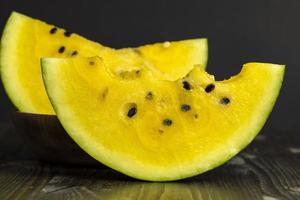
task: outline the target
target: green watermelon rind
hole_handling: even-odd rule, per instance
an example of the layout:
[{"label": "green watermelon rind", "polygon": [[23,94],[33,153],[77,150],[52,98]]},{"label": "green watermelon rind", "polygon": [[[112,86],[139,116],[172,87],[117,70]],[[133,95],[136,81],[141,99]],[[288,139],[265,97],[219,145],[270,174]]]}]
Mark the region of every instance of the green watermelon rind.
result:
[{"label": "green watermelon rind", "polygon": [[[17,42],[15,42],[20,34],[19,31],[21,31],[20,26],[24,21],[28,20],[32,20],[32,18],[14,11],[13,11],[9,17],[4,28],[0,43],[0,74],[1,78],[5,91],[12,103],[18,110],[22,112],[33,113],[37,113],[35,106],[31,101],[27,101],[28,98],[24,98],[27,94],[23,92],[22,93],[23,89],[17,89],[22,88],[16,80],[18,75],[15,73],[10,73],[18,68],[14,67],[16,59],[14,56],[19,47],[17,47]],[[202,45],[201,52],[204,56],[201,57],[201,63],[205,69],[208,59],[208,43],[206,38],[199,38],[198,41],[199,41],[198,45]]]},{"label": "green watermelon rind", "polygon": [[[268,119],[279,96],[281,87],[282,85],[285,72],[285,65],[280,65],[276,66],[281,68],[278,72],[277,77],[278,80],[273,82],[275,82],[273,90],[269,92],[269,93],[273,94],[269,97],[270,101],[269,102],[265,101],[266,106],[262,106],[263,110],[256,115],[255,116],[260,116],[260,120],[258,117],[252,121],[257,121],[256,125],[250,128],[249,134],[247,134],[248,138],[246,138],[242,141],[240,143],[238,142],[236,143],[240,145],[236,147],[237,151],[232,153],[225,156],[218,162],[217,162],[208,169],[206,170],[208,171],[213,169],[222,165],[231,159],[248,146],[255,138],[260,132],[261,130],[264,126]],[[242,137],[238,139],[242,140]]]},{"label": "green watermelon rind", "polygon": [[20,14],[16,12],[12,12],[12,13],[8,19],[3,31],[0,43],[0,74],[2,82],[3,85],[6,92],[6,93],[12,102],[14,106],[20,110],[21,111],[27,111],[28,113],[28,104],[22,100],[22,96],[24,96],[19,93],[15,92],[17,87],[16,82],[12,80],[11,73],[9,73],[9,71],[14,69],[15,68],[11,65],[14,65],[13,60],[10,59],[11,55],[12,55],[12,51],[16,51],[15,40],[15,39],[18,34],[19,29],[16,30],[16,27],[18,27],[18,24],[22,23],[22,20],[26,20],[27,16]]},{"label": "green watermelon rind", "polygon": [[[191,40],[195,41],[196,40],[198,41],[198,45],[201,45],[202,46],[201,51],[201,59],[203,60],[199,61],[202,63],[199,63],[201,68],[206,69],[208,63],[209,49],[208,44],[209,46],[208,41],[208,39],[206,38],[193,38],[195,39],[191,39],[181,40],[184,41]],[[174,42],[173,40],[172,42]]]},{"label": "green watermelon rind", "polygon": [[199,167],[193,167],[193,170],[188,170],[175,174],[174,172],[161,174],[154,170],[150,172],[145,169],[139,169],[134,172],[124,166],[127,164],[122,164],[126,161],[120,160],[111,162],[111,157],[115,157],[113,153],[109,158],[106,156],[100,156],[93,147],[92,142],[88,144],[84,144],[80,137],[83,137],[73,134],[80,131],[80,128],[71,124],[76,123],[68,120],[63,114],[67,115],[57,106],[52,98],[53,94],[55,94],[55,86],[52,87],[51,83],[48,83],[48,74],[52,72],[51,64],[55,59],[41,59],[43,78],[48,95],[55,111],[64,128],[67,132],[79,146],[97,160],[110,167],[118,171],[134,178],[150,181],[172,181],[190,177],[203,173],[223,164],[237,154],[251,142],[259,132],[265,123],[274,105],[279,94],[283,79],[284,73],[284,65],[274,65],[275,74],[272,86],[270,89],[269,95],[266,95],[262,102],[260,109],[257,109],[257,114],[253,116],[252,122],[248,122],[252,124],[245,129],[237,130],[237,133],[243,133],[241,134],[235,134],[236,137],[229,141],[223,144],[224,149],[220,149],[217,156],[211,155],[205,159],[206,163],[198,163]]},{"label": "green watermelon rind", "polygon": [[196,39],[190,39],[192,40],[196,40],[200,43],[203,48],[201,48],[201,58],[204,60],[201,60],[201,64],[200,64],[203,69],[206,69],[208,62],[208,55],[209,57],[208,53],[209,54],[208,50],[209,52],[208,48],[209,50],[208,45],[209,45],[208,43],[208,39],[206,38],[200,38]]}]

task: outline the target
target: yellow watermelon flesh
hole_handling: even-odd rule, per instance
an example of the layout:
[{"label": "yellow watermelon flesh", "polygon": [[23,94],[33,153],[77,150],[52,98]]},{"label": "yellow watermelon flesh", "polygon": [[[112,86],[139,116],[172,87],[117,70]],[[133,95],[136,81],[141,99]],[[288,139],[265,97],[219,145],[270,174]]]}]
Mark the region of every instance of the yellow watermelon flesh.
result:
[{"label": "yellow watermelon flesh", "polygon": [[284,66],[280,65],[263,63],[249,63],[244,65],[241,72],[228,80],[220,81],[215,81],[213,76],[206,73],[203,69],[196,67],[185,77],[176,81],[160,80],[148,67],[115,73],[105,61],[97,57],[89,58],[62,59],[56,58],[43,59],[42,64],[44,82],[48,95],[60,121],[70,136],[88,153],[96,159],[114,169],[133,177],[144,180],[159,181],[176,180],[199,174],[220,165],[235,155],[248,144],[252,141],[264,124],[271,111],[279,92],[283,78]]},{"label": "yellow watermelon flesh", "polygon": [[[40,57],[88,57],[97,55],[103,57],[112,70],[119,71],[138,68],[141,66],[147,66],[158,73],[156,74],[162,79],[171,80],[175,80],[184,76],[194,64],[199,64],[204,68],[207,61],[207,39],[195,39],[172,42],[167,46],[163,43],[138,47],[139,48],[129,48],[117,50],[106,47],[98,43],[93,42],[78,35],[57,27],[21,14],[14,11],[9,18],[5,27],[1,41],[0,64],[1,78],[6,91],[11,100],[20,111],[33,113],[54,114],[53,109],[49,101],[44,88],[41,75],[40,62]],[[168,58],[169,55],[174,57]],[[170,68],[170,73],[167,72]]]}]

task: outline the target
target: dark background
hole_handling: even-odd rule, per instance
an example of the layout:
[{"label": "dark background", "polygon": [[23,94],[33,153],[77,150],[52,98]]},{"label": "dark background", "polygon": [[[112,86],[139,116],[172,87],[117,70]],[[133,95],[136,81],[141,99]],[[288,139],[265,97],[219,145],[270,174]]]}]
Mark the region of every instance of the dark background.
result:
[{"label": "dark background", "polygon": [[[30,126],[14,126],[20,129],[15,131],[11,122],[11,115],[14,109],[0,84],[0,199],[109,199],[169,199],[181,199],[188,198],[199,199],[285,199],[289,200],[300,199],[300,167],[300,151],[299,116],[300,106],[298,99],[300,92],[298,81],[300,53],[300,0],[167,0],[141,0],[135,1],[123,0],[0,0],[0,36],[9,14],[14,10],[64,28],[106,45],[118,48],[168,40],[180,40],[190,38],[207,37],[209,41],[209,56],[208,71],[221,80],[239,72],[243,63],[253,61],[286,64],[286,73],[280,97],[264,129],[254,142],[225,165],[214,170],[188,180],[174,183],[158,183],[138,182],[106,168],[97,167],[91,168],[69,162],[83,158],[68,145],[72,140],[54,128],[58,124],[46,118],[47,125],[54,124],[45,128],[42,122],[38,131]],[[37,158],[46,162],[36,162]],[[56,165],[47,165],[53,161]],[[81,149],[73,143],[79,151]],[[63,163],[68,165],[59,166]]]},{"label": "dark background", "polygon": [[[265,127],[267,129],[285,130],[298,128],[300,105],[297,101],[300,94],[297,83],[299,75],[300,39],[300,0],[274,0],[212,1],[203,1],[199,0],[183,1],[179,0],[167,1],[162,0],[158,1],[151,0],[145,1],[122,1],[80,0],[64,1],[53,0],[49,1],[33,0],[28,1],[22,0],[0,0],[0,32],[1,32],[10,13],[14,10],[25,14],[65,28],[72,32],[78,33],[90,39],[115,48],[131,46],[137,46],[142,44],[168,40],[180,40],[189,38],[204,37],[209,38],[209,56],[208,71],[216,76],[219,81],[239,72],[242,64],[250,61],[271,62],[287,65],[285,78],[279,99]],[[5,93],[2,85],[0,85],[0,120],[2,124],[9,121],[13,107]]]}]

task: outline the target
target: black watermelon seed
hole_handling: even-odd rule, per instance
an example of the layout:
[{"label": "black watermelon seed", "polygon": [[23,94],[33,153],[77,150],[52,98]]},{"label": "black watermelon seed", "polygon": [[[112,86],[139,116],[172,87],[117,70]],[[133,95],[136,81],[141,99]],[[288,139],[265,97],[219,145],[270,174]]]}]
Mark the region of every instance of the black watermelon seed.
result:
[{"label": "black watermelon seed", "polygon": [[128,117],[130,118],[134,116],[137,112],[137,108],[135,107],[131,107],[133,108],[130,108],[127,114]]},{"label": "black watermelon seed", "polygon": [[230,99],[226,97],[222,97],[224,98],[221,98],[220,103],[224,105],[226,105],[230,103]]},{"label": "black watermelon seed", "polygon": [[183,88],[186,90],[190,90],[191,89],[191,85],[190,84],[188,81],[183,81],[182,84],[183,84]]},{"label": "black watermelon seed", "polygon": [[163,125],[167,126],[171,126],[173,122],[171,121],[173,120],[166,118],[168,119],[164,119],[163,121]]},{"label": "black watermelon seed", "polygon": [[148,100],[151,100],[153,97],[153,93],[150,91],[149,91],[146,96],[145,98]]},{"label": "black watermelon seed", "polygon": [[205,91],[206,92],[208,93],[214,90],[215,86],[214,84],[210,84],[206,86]]},{"label": "black watermelon seed", "polygon": [[63,53],[65,51],[65,47],[63,46],[61,46],[58,51],[59,53]]},{"label": "black watermelon seed", "polygon": [[187,104],[182,104],[181,107],[181,111],[186,112],[190,110],[191,108],[191,106]]},{"label": "black watermelon seed", "polygon": [[198,114],[196,114],[194,115],[195,119],[198,119]]},{"label": "black watermelon seed", "polygon": [[79,53],[77,51],[73,51],[71,54],[71,56],[75,56]]},{"label": "black watermelon seed", "polygon": [[72,33],[67,31],[65,31],[64,34],[66,37],[70,37]]},{"label": "black watermelon seed", "polygon": [[57,30],[57,29],[58,28],[54,27],[49,31],[51,35],[52,34],[55,34]]},{"label": "black watermelon seed", "polygon": [[90,65],[94,65],[96,63],[94,61],[90,61],[89,63]]}]

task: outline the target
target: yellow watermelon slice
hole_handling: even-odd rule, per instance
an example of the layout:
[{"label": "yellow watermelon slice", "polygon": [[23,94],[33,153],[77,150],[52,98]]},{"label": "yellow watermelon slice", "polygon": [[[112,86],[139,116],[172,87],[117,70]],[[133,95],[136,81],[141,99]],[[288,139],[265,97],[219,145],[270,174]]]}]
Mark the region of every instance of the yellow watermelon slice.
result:
[{"label": "yellow watermelon slice", "polygon": [[112,168],[135,178],[154,181],[164,181],[181,179],[202,173],[220,165],[235,155],[253,140],[264,124],[273,107],[281,87],[284,73],[284,65],[262,63],[249,63],[244,65],[241,72],[228,80],[220,81],[215,81],[213,76],[206,73],[203,69],[196,67],[185,77],[176,81],[159,80],[148,68],[141,68],[136,71],[125,71],[121,74],[116,74],[104,60],[97,57],[92,58],[79,58],[69,59],[51,58],[42,60],[43,77],[48,95],[60,121],[70,136],[88,153],[94,158]]},{"label": "yellow watermelon slice", "polygon": [[116,50],[106,47],[60,28],[15,12],[13,12],[9,18],[5,27],[1,41],[0,66],[2,80],[7,93],[14,104],[20,111],[33,113],[54,114],[53,110],[45,91],[42,80],[40,68],[40,57],[88,57],[98,55],[104,58],[114,70],[121,71],[126,68],[130,68],[134,69],[142,65],[154,68],[159,72],[161,79],[175,80],[185,75],[195,63],[205,67],[207,60],[207,39],[196,39],[186,40],[168,43],[161,43],[134,48]]}]

